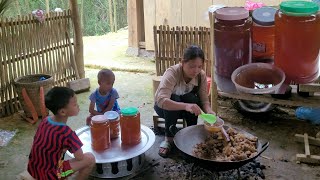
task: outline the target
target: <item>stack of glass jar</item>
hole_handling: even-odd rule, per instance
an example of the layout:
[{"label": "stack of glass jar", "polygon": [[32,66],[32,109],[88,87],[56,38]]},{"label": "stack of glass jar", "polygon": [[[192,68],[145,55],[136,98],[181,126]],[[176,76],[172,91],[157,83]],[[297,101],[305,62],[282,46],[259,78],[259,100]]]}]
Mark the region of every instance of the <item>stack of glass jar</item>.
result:
[{"label": "stack of glass jar", "polygon": [[263,7],[253,11],[252,16],[253,21],[252,32],[252,43],[253,41],[252,48],[252,62],[256,62],[273,63],[274,57],[274,46],[275,34],[274,17],[277,10],[277,9],[270,7]]},{"label": "stack of glass jar", "polygon": [[250,17],[249,19],[249,11],[243,8],[237,7],[232,7],[228,8],[223,8],[216,10],[215,15],[214,31],[215,57],[215,79],[217,83],[219,89],[226,92],[232,92],[236,91],[234,86],[231,80],[231,75],[234,70],[239,67],[243,65],[251,62],[251,32],[252,22]]},{"label": "stack of glass jar", "polygon": [[91,136],[92,149],[96,151],[101,151],[105,150],[109,148],[111,144],[111,140],[118,138],[121,132],[121,141],[122,145],[128,145],[130,146],[139,144],[141,140],[141,131],[140,118],[140,114],[137,108],[133,107],[123,108],[120,115],[114,111],[109,111],[102,115],[97,115],[92,117],[90,126]]},{"label": "stack of glass jar", "polygon": [[120,129],[120,119],[119,114],[115,111],[107,111],[104,115],[106,116],[110,123],[110,137],[111,139],[115,139],[119,137]]},{"label": "stack of glass jar", "polygon": [[91,137],[92,149],[96,151],[102,151],[109,148],[111,143],[110,136],[110,124],[107,118],[103,115],[96,115],[91,118],[91,122],[90,127]]},{"label": "stack of glass jar", "polygon": [[141,142],[141,132],[140,127],[141,129],[140,120],[140,114],[137,108],[133,107],[128,107],[130,108],[125,108],[121,110],[120,127],[121,125],[121,138],[122,144],[127,145],[135,145]]},{"label": "stack of glass jar", "polygon": [[280,10],[269,7],[264,7],[254,10],[252,14],[253,24],[249,16],[249,12],[243,8],[223,8],[216,10],[215,15],[214,30],[215,78],[219,89],[225,92],[234,92],[236,91],[231,80],[231,74],[237,68],[243,65],[253,62],[260,62],[273,63],[284,71],[286,76],[286,85],[293,82],[301,84],[313,82],[318,78],[319,72],[320,27],[320,18],[319,7],[317,3],[304,1],[285,1],[280,4]]},{"label": "stack of glass jar", "polygon": [[312,82],[318,78],[319,68],[320,31],[320,20],[319,5],[313,2],[301,1],[285,1],[280,4],[280,10],[276,13],[275,20],[275,65],[281,68],[286,73],[286,83],[294,82],[299,84],[303,84]]}]

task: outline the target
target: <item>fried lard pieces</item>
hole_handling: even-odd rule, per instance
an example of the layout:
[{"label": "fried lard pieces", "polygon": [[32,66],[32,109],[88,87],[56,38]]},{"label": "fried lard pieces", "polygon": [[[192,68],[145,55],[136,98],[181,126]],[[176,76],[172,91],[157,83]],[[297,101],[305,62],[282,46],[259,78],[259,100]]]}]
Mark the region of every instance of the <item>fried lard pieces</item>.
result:
[{"label": "fried lard pieces", "polygon": [[216,133],[212,133],[206,138],[204,142],[195,145],[194,150],[194,154],[196,157],[220,161],[238,161],[254,157],[257,153],[256,145],[257,141],[257,137],[250,137],[240,132],[239,132],[232,128],[229,128],[227,131],[230,137],[230,142],[225,141],[221,132]]}]

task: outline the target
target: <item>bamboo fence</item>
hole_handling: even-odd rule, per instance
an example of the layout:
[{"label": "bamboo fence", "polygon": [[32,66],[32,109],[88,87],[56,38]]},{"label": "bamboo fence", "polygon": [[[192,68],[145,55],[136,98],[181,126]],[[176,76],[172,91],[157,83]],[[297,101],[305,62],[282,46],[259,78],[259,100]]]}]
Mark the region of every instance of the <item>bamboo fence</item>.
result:
[{"label": "bamboo fence", "polygon": [[203,68],[209,78],[211,74],[211,61],[210,57],[211,51],[210,28],[202,27],[172,27],[166,26],[160,25],[162,26],[154,26],[154,42],[155,46],[156,68],[157,76],[162,76],[166,69],[173,65],[178,64],[182,60],[184,51],[188,46],[193,45],[197,45],[202,48],[205,55],[205,64]]},{"label": "bamboo fence", "polygon": [[15,78],[27,75],[43,73],[52,75],[54,79],[54,85],[65,86],[67,82],[76,79],[76,75],[77,69],[73,52],[74,47],[70,38],[73,33],[71,26],[71,10],[59,13],[53,12],[46,14],[46,20],[40,24],[32,15],[20,16],[14,19],[0,18],[0,75],[0,117],[12,114],[21,109],[18,97],[13,84]]}]

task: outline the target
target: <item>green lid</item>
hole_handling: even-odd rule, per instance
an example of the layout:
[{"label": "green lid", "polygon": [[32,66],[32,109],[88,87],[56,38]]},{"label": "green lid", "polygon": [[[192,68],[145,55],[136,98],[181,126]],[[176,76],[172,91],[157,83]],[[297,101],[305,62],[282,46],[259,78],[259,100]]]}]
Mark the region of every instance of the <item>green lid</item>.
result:
[{"label": "green lid", "polygon": [[302,1],[285,1],[280,4],[280,10],[286,14],[290,14],[298,16],[302,16],[309,15],[316,13],[319,9],[319,8],[318,4],[314,2]]},{"label": "green lid", "polygon": [[121,109],[121,114],[124,116],[133,116],[137,114],[138,113],[138,109],[135,107],[127,107],[129,108],[125,108]]}]

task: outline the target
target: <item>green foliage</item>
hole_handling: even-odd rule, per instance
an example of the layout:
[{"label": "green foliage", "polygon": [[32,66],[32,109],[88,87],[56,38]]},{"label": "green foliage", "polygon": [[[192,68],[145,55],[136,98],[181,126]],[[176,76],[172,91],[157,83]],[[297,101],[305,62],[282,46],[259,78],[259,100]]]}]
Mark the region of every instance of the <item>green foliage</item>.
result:
[{"label": "green foliage", "polygon": [[[78,0],[78,3],[80,16],[83,15],[83,35],[86,36],[102,35],[108,33],[111,29],[109,19],[109,14],[110,16],[109,9],[108,0]],[[20,14],[23,15],[30,14],[33,10],[37,9],[41,9],[46,10],[46,5],[45,0],[10,0],[14,2],[10,5],[14,7],[5,13],[4,12],[4,16],[9,17],[15,17]],[[122,28],[127,26],[127,0],[117,0],[117,25],[118,29]],[[55,8],[68,9],[69,5],[69,0],[49,0],[49,7],[52,12]],[[83,13],[82,11],[81,2],[83,3]],[[1,2],[6,0],[0,0]]]},{"label": "green foliage", "polygon": [[9,8],[12,1],[10,0],[0,0],[0,16],[2,16]]}]

